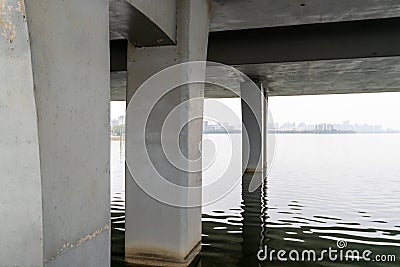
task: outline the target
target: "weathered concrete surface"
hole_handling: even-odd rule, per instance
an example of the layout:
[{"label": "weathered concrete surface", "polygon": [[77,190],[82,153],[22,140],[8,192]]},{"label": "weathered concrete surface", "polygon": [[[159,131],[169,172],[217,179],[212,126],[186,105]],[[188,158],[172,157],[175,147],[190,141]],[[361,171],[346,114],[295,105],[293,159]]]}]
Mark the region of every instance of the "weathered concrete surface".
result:
[{"label": "weathered concrete surface", "polygon": [[[56,267],[61,266],[85,266],[91,267],[104,266],[108,266],[110,265],[107,251],[111,250],[110,249],[110,236],[109,227],[105,227],[102,229],[100,229],[95,232],[68,246],[59,250],[59,255],[45,263],[45,266],[52,266]],[[100,251],[105,254],[99,254]]]},{"label": "weathered concrete surface", "polygon": [[[183,101],[202,96],[203,91],[196,85],[187,85],[179,88],[166,95],[157,105],[147,121],[146,135],[143,136],[143,129],[135,126],[134,114],[127,113],[126,144],[126,162],[134,161],[136,166],[142,166],[134,171],[133,175],[127,168],[126,175],[126,215],[125,252],[127,261],[142,264],[176,266],[186,266],[200,250],[201,238],[201,207],[189,208],[171,206],[154,199],[142,190],[131,176],[141,176],[150,179],[156,179],[153,175],[152,166],[143,163],[148,153],[163,174],[174,183],[184,186],[201,186],[201,172],[191,173],[178,171],[165,157],[159,139],[162,124],[166,115],[175,107]],[[206,59],[209,19],[209,5],[207,0],[190,1],[180,0],[177,4],[177,45],[165,47],[139,48],[129,44],[128,53],[128,82],[127,99],[130,100],[140,85],[151,76],[167,67],[184,62]],[[202,125],[200,120],[188,124],[185,131],[180,134],[182,152],[190,158],[200,158],[200,153],[198,147],[201,142],[202,132]],[[202,116],[203,106],[198,101],[190,106],[188,110],[182,112],[180,118],[184,120],[193,116]],[[180,197],[184,200],[190,197],[196,199],[201,203],[201,189],[197,194],[189,196],[183,192]],[[144,137],[149,146],[149,151],[135,150],[143,141]],[[147,105],[150,103],[134,103],[134,105]],[[175,122],[180,125],[180,119]]]},{"label": "weathered concrete surface", "polygon": [[[320,94],[374,93],[385,92],[400,92],[400,57],[384,57],[382,58],[369,58],[338,60],[331,60],[304,62],[298,62],[246,65],[234,66],[249,76],[263,79],[263,85],[269,92],[269,96],[311,95]],[[240,93],[240,80],[231,79],[226,85],[233,90],[236,94],[221,87],[210,85],[206,85],[205,90],[205,97],[237,97]],[[207,75],[213,77],[218,75],[209,71],[208,70]],[[113,94],[120,96],[119,90],[116,88]],[[123,84],[123,81],[118,83]]]},{"label": "weathered concrete surface", "polygon": [[[259,64],[241,65],[233,66],[249,76],[256,79],[262,79],[264,87],[269,91],[269,96],[311,95],[320,94],[374,93],[385,92],[400,92],[400,57],[378,57],[374,58],[367,58],[313,61]],[[240,94],[240,85],[241,81],[232,76],[232,79],[226,81],[226,85],[235,92],[227,90],[222,87],[209,84],[205,85],[205,97],[215,98],[236,97]],[[112,95],[114,99],[119,100],[124,89],[122,87],[125,83],[125,77],[121,74],[115,73],[113,77]],[[215,77],[219,74],[207,69],[207,77]]]},{"label": "weathered concrete surface", "polygon": [[242,65],[236,67],[250,76],[261,77],[264,81],[264,86],[269,92],[269,96],[304,95],[327,94],[364,93],[393,92],[400,92],[400,57],[386,57],[384,58],[371,58],[340,60],[285,63],[273,64]]},{"label": "weathered concrete surface", "polygon": [[285,0],[252,0],[242,1],[220,0],[212,0],[212,10],[210,31],[222,31],[255,28],[285,26],[307,24],[359,20],[395,17],[400,17],[400,2],[396,0],[383,0],[379,1],[373,0],[354,0],[350,1],[346,0],[305,0],[301,1]]},{"label": "weathered concrete surface", "polygon": [[85,1],[72,0],[63,2],[46,0],[26,1],[26,8],[23,1],[9,0],[0,2],[5,3],[9,11],[26,13],[26,22],[22,14],[12,16],[11,31],[6,31],[6,38],[0,37],[1,114],[0,122],[10,128],[1,131],[0,149],[2,153],[1,170],[5,186],[1,186],[3,200],[0,209],[3,219],[1,226],[0,266],[109,266],[110,219],[109,204],[109,59],[108,25],[108,0],[91,0]]},{"label": "weathered concrete surface", "polygon": [[[28,1],[26,6],[28,23],[31,41],[32,60],[38,118],[42,182],[44,260],[48,266],[54,266],[51,259],[60,256],[59,250],[68,243],[73,244],[85,237],[108,226],[110,222],[109,201],[109,84],[108,0],[97,0],[56,2],[48,0]],[[93,254],[82,258],[81,266],[92,265],[109,266],[109,251],[104,244],[93,242]],[[75,257],[72,253],[68,256],[64,255],[64,262],[56,266],[69,266],[68,259]],[[105,238],[101,241],[109,245],[109,238]]]},{"label": "weathered concrete surface", "polygon": [[[298,62],[241,65],[235,67],[249,76],[263,80],[263,85],[268,91],[269,96],[313,95],[322,94],[376,93],[383,92],[400,92],[400,57],[383,57],[379,58],[368,58]],[[220,87],[210,86],[205,88],[207,97],[238,97],[230,92],[229,92]],[[233,80],[229,86],[237,93],[240,82]]]},{"label": "weathered concrete surface", "polygon": [[0,206],[1,221],[0,226],[0,266],[43,266],[43,238],[41,181],[37,116],[32,73],[30,49],[27,23],[23,17],[25,12],[17,11],[18,5],[17,1],[0,1],[0,52],[0,124],[2,125],[0,133],[0,177],[1,181],[0,192],[1,197]]},{"label": "weathered concrete surface", "polygon": [[[367,58],[336,60],[330,60],[298,62],[240,65],[234,66],[239,70],[251,77],[263,80],[263,84],[270,96],[312,95],[325,94],[375,93],[386,92],[400,92],[400,57],[380,57],[376,58]],[[205,87],[205,97],[237,97],[240,92],[240,80],[233,79],[227,84],[236,94],[226,90],[221,87],[209,85]],[[206,73],[211,77],[218,75],[210,72]]]},{"label": "weathered concrete surface", "polygon": [[[306,0],[302,1],[284,0],[253,0],[243,1],[221,0],[212,0],[211,20],[210,31],[221,31],[283,26],[358,20],[398,17],[400,16],[400,3],[396,0],[355,0],[351,1],[345,0]],[[174,12],[171,8],[174,0],[165,0],[161,1],[157,0],[148,1],[140,0],[127,0],[130,3],[139,11],[144,14],[157,25],[173,40],[174,34],[174,27],[172,21],[168,19],[173,17]],[[123,22],[111,19],[111,39],[121,39],[120,30],[129,27],[134,27],[134,25],[129,25],[129,21]],[[125,0],[110,0],[111,12],[111,18],[127,11],[116,8],[120,2]]]}]

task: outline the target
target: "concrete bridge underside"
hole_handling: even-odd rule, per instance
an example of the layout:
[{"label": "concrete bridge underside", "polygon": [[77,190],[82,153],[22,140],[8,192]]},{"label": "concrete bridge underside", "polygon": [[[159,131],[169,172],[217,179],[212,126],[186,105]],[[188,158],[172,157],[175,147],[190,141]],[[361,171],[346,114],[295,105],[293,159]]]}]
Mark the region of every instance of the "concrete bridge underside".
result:
[{"label": "concrete bridge underside", "polygon": [[[339,0],[331,1],[305,0],[301,1],[285,0],[256,0],[244,1],[212,0],[207,53],[206,59],[235,67],[256,81],[261,93],[253,94],[250,86],[232,73],[222,81],[234,92],[206,83],[203,96],[212,98],[235,97],[242,96],[250,100],[253,111],[242,101],[243,126],[249,130],[250,143],[243,146],[243,150],[250,154],[249,162],[243,164],[242,169],[253,172],[262,172],[266,166],[266,116],[267,98],[271,96],[389,92],[400,91],[400,2],[391,0],[385,1],[360,0],[356,1]],[[150,14],[151,10],[137,6],[121,11],[121,0],[112,0],[110,4],[111,100],[125,100],[131,87],[126,82],[127,77],[132,78],[129,68],[129,47],[151,47],[148,49],[159,49],[176,44],[173,31],[169,24],[162,23],[156,14]],[[140,236],[146,240],[157,243],[160,238],[143,232]],[[220,75],[212,68],[208,68],[205,75],[213,79]],[[193,210],[191,215],[181,215],[181,219],[199,218]],[[128,188],[128,197],[132,203],[127,203],[128,210],[133,208],[135,196],[129,196]],[[136,222],[128,215],[126,219],[133,228]],[[149,38],[148,32],[155,32],[159,39]],[[130,234],[128,242],[134,242],[135,236]],[[174,13],[169,9],[165,9],[173,19]],[[140,210],[141,204],[132,210]],[[148,25],[141,27],[135,28],[135,25]],[[187,234],[179,232],[186,239]],[[125,20],[119,19],[122,13]]]},{"label": "concrete bridge underside", "polygon": [[[383,1],[320,1],[262,0],[242,1],[213,0],[212,3],[208,55],[207,60],[234,66],[256,80],[261,80],[271,96],[344,93],[392,92],[399,91],[400,63],[400,37],[399,33],[400,23],[400,2],[391,0]],[[122,25],[118,17],[118,0],[112,0],[110,17],[111,57],[111,100],[125,100],[126,54],[126,45],[122,39],[141,44],[145,43],[149,46],[168,45],[170,41],[163,43],[149,42],[142,35],[128,36],[129,23]],[[237,97],[229,92],[215,87],[205,86],[205,97]],[[137,17],[138,10],[133,9],[130,17]],[[239,92],[239,84],[232,82],[232,87]]]},{"label": "concrete bridge underside", "polygon": [[[4,215],[0,230],[0,266],[110,266],[109,159],[109,100],[130,100],[142,82],[159,71],[174,64],[195,60],[215,61],[236,67],[257,82],[258,95],[249,95],[249,84],[233,76],[225,81],[235,93],[207,85],[203,93],[207,97],[248,97],[256,108],[255,115],[243,106],[243,125],[254,128],[256,118],[261,118],[263,126],[251,131],[250,154],[251,162],[244,168],[261,172],[265,167],[265,109],[267,96],[400,91],[400,2],[396,0],[257,0],[241,1],[219,0],[93,0],[49,1],[0,0],[0,123],[10,126],[0,132],[0,174],[4,184],[0,189],[1,196],[0,210]],[[187,265],[199,251],[201,242],[201,209],[172,207],[157,201],[142,192],[127,169],[126,210],[126,256],[128,261],[158,265]],[[140,164],[146,151],[135,151],[136,146],[145,139],[158,153],[161,118],[182,101],[204,96],[201,89],[187,84],[173,94],[166,97],[149,123],[149,132],[144,137],[127,114],[127,157]],[[201,124],[197,122],[189,125],[182,134],[182,149],[188,157],[199,157],[198,145],[201,139]],[[158,165],[177,182],[187,185],[201,185],[201,173],[179,173],[163,158],[158,158]],[[182,119],[202,115],[202,104],[196,103],[180,113]],[[148,166],[141,164],[140,176],[152,178]],[[189,195],[186,191],[177,198],[202,200],[200,195]],[[199,75],[219,76],[211,68]]]},{"label": "concrete bridge underside", "polygon": [[[205,59],[233,66],[252,78],[260,88],[261,94],[252,92],[249,85],[233,74],[224,78],[223,83],[234,92],[207,84],[204,89],[204,96],[212,98],[235,97],[241,96],[247,98],[256,109],[251,111],[242,100],[243,126],[249,129],[250,143],[243,147],[250,155],[249,162],[243,164],[243,169],[252,172],[264,172],[266,165],[266,116],[267,98],[271,96],[393,92],[400,91],[400,3],[396,1],[351,1],[341,0],[323,2],[316,0],[299,1],[287,0],[259,0],[243,1],[211,0],[211,8],[207,55]],[[169,24],[163,24],[157,16],[139,6],[131,7],[128,12],[120,10],[121,0],[112,0],[110,4],[111,92],[111,100],[126,100],[126,95],[130,95],[130,85],[126,83],[126,78],[134,79],[134,73],[129,72],[130,47],[149,47],[149,51],[177,44],[172,31],[165,30]],[[146,204],[142,201],[133,208],[136,197],[130,196],[127,188],[128,197],[127,210],[132,209],[137,212]],[[156,243],[160,242],[160,237],[142,232],[139,236],[144,240]],[[205,75],[213,79],[219,77],[213,68],[208,68]],[[137,225],[132,215],[126,214],[127,227]],[[191,215],[181,215],[182,220],[198,218],[199,214],[192,210]],[[140,21],[145,17],[153,22],[148,28],[144,26],[135,29],[135,25],[149,25],[149,20]],[[147,32],[157,32],[158,39],[150,39]],[[127,242],[135,242],[135,235],[129,234]],[[178,231],[182,237],[187,238],[187,233]],[[127,229],[128,234],[138,230]],[[121,21],[120,16],[123,12],[125,20]],[[167,9],[171,17],[174,13]]]}]

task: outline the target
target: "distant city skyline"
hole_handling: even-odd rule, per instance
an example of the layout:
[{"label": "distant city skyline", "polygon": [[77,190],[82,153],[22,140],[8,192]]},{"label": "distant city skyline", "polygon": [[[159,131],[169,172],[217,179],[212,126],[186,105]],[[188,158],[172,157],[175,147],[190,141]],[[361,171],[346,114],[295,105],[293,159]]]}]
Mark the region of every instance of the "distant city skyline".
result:
[{"label": "distant city skyline", "polygon": [[269,97],[269,107],[274,121],[283,123],[286,122],[294,122],[298,123],[303,122],[307,124],[316,124],[321,122],[340,123],[344,121],[349,121],[355,123],[374,125],[382,125],[387,128],[400,129],[400,93],[370,93],[366,94],[321,95],[295,96]]},{"label": "distant city skyline", "polygon": [[333,132],[344,132],[367,133],[383,133],[388,132],[390,133],[395,132],[399,132],[399,130],[394,128],[385,127],[381,124],[375,124],[373,125],[365,123],[354,122],[346,121],[340,123],[323,122],[308,124],[304,122],[286,122],[282,123],[276,122],[267,124],[269,130],[283,131],[306,132],[304,131]]},{"label": "distant city skyline", "polygon": [[[295,123],[316,124],[323,122],[328,122],[332,124],[339,124],[348,121],[351,123],[374,125],[380,125],[384,128],[400,129],[400,93],[371,93],[367,94],[327,95],[293,96],[269,97],[269,107],[274,122],[284,123],[287,122]],[[236,123],[238,118],[241,118],[241,108],[240,99],[235,98],[229,99],[205,99],[204,103],[204,115],[211,117],[217,112],[212,109],[216,101],[224,105],[234,112],[230,114],[223,118],[223,123]],[[126,105],[124,101],[114,102],[111,102],[111,120],[125,114],[125,109]]]}]

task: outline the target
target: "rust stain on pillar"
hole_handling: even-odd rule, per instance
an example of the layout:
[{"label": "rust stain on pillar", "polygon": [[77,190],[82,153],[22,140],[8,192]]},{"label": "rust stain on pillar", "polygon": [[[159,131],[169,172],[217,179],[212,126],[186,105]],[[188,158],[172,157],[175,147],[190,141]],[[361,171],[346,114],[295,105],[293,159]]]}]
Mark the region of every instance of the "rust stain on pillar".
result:
[{"label": "rust stain on pillar", "polygon": [[26,21],[25,8],[24,0],[12,1],[12,3],[8,3],[8,1],[4,0],[0,0],[0,19],[1,35],[10,43],[12,43],[16,37],[16,30],[15,32],[16,27],[15,22],[21,13],[24,23]]}]

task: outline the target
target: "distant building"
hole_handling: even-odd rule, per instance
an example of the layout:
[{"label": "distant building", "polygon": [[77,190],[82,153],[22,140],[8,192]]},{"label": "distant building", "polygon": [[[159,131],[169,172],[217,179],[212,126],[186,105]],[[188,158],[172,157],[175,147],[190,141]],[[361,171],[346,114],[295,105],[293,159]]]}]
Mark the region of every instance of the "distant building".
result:
[{"label": "distant building", "polygon": [[375,134],[376,133],[382,133],[383,132],[383,128],[382,125],[375,125],[373,130]]}]

